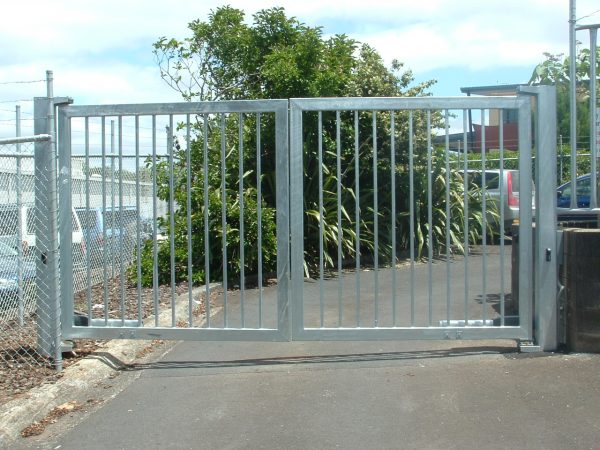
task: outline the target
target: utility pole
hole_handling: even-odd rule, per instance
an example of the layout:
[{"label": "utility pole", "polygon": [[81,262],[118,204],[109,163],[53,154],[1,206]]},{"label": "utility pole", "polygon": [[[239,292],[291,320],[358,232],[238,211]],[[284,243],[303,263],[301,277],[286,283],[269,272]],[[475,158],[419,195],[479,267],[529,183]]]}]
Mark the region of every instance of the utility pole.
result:
[{"label": "utility pole", "polygon": [[[576,0],[570,0],[569,5],[570,12],[569,15],[569,68],[570,90],[570,138],[571,160],[571,174],[572,192],[576,192],[577,164],[577,155],[576,104],[576,17]],[[571,202],[570,207],[573,209],[577,207],[577,202],[576,195],[571,195]]]}]

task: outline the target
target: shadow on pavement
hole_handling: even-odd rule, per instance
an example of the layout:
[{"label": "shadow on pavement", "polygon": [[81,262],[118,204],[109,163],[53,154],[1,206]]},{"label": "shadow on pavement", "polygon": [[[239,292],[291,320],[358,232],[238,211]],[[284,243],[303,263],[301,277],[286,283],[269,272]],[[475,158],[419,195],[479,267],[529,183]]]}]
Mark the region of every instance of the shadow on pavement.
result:
[{"label": "shadow on pavement", "polygon": [[146,363],[138,363],[128,364],[121,361],[110,353],[101,352],[88,356],[101,361],[116,370],[123,371],[132,371],[189,368],[204,369],[293,365],[369,362],[388,361],[417,360],[497,354],[517,354],[516,348],[510,347],[460,347],[451,349],[424,351],[382,352],[346,354],[318,355],[249,359],[242,359],[211,361],[161,361]]}]

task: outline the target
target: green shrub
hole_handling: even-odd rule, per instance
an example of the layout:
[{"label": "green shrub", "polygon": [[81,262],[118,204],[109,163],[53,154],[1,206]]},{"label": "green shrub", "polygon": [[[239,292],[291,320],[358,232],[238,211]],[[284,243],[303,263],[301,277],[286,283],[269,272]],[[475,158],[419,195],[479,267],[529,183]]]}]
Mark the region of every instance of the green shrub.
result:
[{"label": "green shrub", "polygon": [[[221,129],[213,123],[216,128],[208,138],[209,145],[208,158],[208,191],[204,189],[205,179],[203,154],[204,146],[203,131],[199,131],[199,138],[190,143],[190,160],[191,192],[190,205],[191,229],[188,234],[188,189],[187,185],[188,165],[187,149],[174,150],[173,168],[167,158],[160,158],[156,164],[158,198],[167,202],[171,202],[170,173],[173,177],[173,200],[177,206],[173,216],[174,228],[168,215],[159,219],[159,225],[170,240],[158,242],[156,253],[152,241],[147,242],[141,250],[142,268],[141,282],[145,286],[152,286],[155,261],[159,284],[169,283],[171,279],[171,237],[174,242],[174,263],[175,281],[188,281],[188,235],[191,240],[192,260],[192,284],[206,283],[205,206],[205,194],[208,205],[208,268],[210,281],[221,281],[224,271],[223,238],[225,233],[226,246],[227,274],[229,280],[239,280],[241,271],[240,198],[240,183],[243,183],[244,269],[247,274],[258,274],[259,253],[258,244],[259,225],[258,220],[258,194],[254,170],[247,169],[240,180],[237,151],[234,145],[226,147],[227,165],[225,171],[225,229],[223,229],[222,202],[223,190],[220,145]],[[276,220],[274,207],[270,206],[262,194],[261,203],[262,227],[262,266],[265,276],[276,269]],[[238,116],[230,116],[225,125],[225,134],[237,136]],[[128,273],[134,281],[137,277],[136,270],[133,266]],[[250,160],[251,150],[246,150],[245,159]],[[151,165],[152,161],[148,160],[146,165]]]}]

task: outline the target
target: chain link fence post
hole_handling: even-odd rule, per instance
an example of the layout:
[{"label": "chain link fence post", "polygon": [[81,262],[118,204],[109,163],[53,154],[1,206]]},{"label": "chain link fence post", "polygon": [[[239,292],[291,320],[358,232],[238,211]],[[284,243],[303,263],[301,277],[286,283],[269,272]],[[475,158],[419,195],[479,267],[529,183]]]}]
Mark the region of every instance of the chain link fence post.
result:
[{"label": "chain link fence post", "polygon": [[34,152],[36,245],[36,275],[38,352],[45,357],[53,358],[56,370],[62,370],[60,310],[59,257],[58,220],[58,194],[56,145],[54,126],[54,108],[52,82],[52,71],[47,71],[47,97],[43,98],[38,97],[34,98],[34,134],[47,134],[51,136],[50,140],[42,142],[36,142]]}]

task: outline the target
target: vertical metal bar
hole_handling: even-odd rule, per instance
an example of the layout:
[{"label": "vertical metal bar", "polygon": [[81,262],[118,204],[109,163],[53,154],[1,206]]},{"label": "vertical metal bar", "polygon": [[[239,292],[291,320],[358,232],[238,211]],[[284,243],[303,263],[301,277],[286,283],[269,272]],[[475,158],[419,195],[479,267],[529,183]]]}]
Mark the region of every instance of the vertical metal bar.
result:
[{"label": "vertical metal bar", "polygon": [[[61,321],[71,327],[73,322],[72,309],[66,306],[61,310],[61,302],[68,306],[68,296],[72,296],[72,262],[71,253],[72,237],[71,196],[71,165],[70,152],[61,152],[59,156],[60,174],[58,171],[56,162],[57,156],[55,124],[55,107],[53,99],[53,71],[47,71],[47,91],[48,105],[47,128],[51,137],[48,150],[51,156],[51,166],[48,170],[49,178],[47,187],[50,191],[49,200],[49,232],[51,247],[48,254],[52,277],[50,288],[54,298],[51,317],[53,330],[54,362],[57,371],[62,371],[61,328]],[[70,149],[70,120],[63,120],[63,125],[60,130],[61,136],[60,142],[68,143]],[[63,198],[63,207],[59,209],[59,197],[61,193]],[[60,256],[63,260],[61,264]]]},{"label": "vertical metal bar", "polygon": [[193,262],[192,231],[192,222],[191,218],[192,210],[192,195],[191,172],[192,168],[191,153],[191,132],[190,115],[187,113],[186,120],[186,197],[187,241],[187,247],[188,259],[187,257],[188,272],[187,276],[188,280],[188,327],[194,327],[193,306]]},{"label": "vertical metal bar", "polygon": [[115,260],[114,262],[115,238],[114,234],[115,226],[115,194],[114,190],[115,180],[115,124],[113,119],[110,122],[110,130],[111,136],[110,149],[111,171],[111,183],[110,187],[111,199],[110,203],[111,207],[110,217],[111,241],[111,253],[110,257],[111,271],[111,280],[115,278],[114,266]]},{"label": "vertical metal bar", "polygon": [[467,126],[470,115],[470,110],[463,109],[463,139],[465,143],[465,152],[463,172],[464,206],[464,264],[464,316],[465,324],[468,324],[469,312],[469,207],[470,197],[467,149],[466,145],[468,136],[468,130]]},{"label": "vertical metal bar", "polygon": [[[140,212],[141,208],[140,193],[140,172],[139,161],[140,159],[139,116],[135,115],[135,162],[136,184],[136,209],[137,213],[136,217],[137,223],[137,237],[136,267],[137,275],[137,320],[141,323],[143,318],[142,311],[142,298],[141,291],[142,287],[141,283],[142,271],[141,269],[142,259],[141,255],[142,251],[141,234],[140,236],[141,221]],[[153,224],[153,229],[157,227]]]},{"label": "vertical metal bar", "polygon": [[[84,124],[84,129],[85,163],[88,168],[85,175],[86,187],[85,212],[85,220],[88,221],[90,206],[90,157],[89,153],[90,149],[89,134],[89,118],[86,116]],[[84,241],[87,249],[85,257],[86,259],[86,289],[87,311],[89,320],[93,317],[92,304],[92,299],[91,264],[91,255],[92,243]],[[84,240],[88,237],[83,234],[83,229],[87,229],[88,227],[85,222],[82,225],[82,235]]]},{"label": "vertical metal bar", "polygon": [[[534,272],[534,289],[532,289],[532,276],[519,277],[519,308],[521,324],[532,336],[532,322],[536,325],[535,335],[542,351],[554,351],[558,344],[558,338],[556,294],[557,277],[556,266],[553,255],[557,246],[555,214],[556,204],[556,92],[553,86],[520,88],[520,93],[531,94],[537,96],[536,145],[544,150],[544,154],[536,157],[536,200],[535,205],[536,223],[534,239],[532,239],[532,182],[530,174],[531,158],[530,103],[528,98],[520,97],[527,102],[520,108],[519,120],[520,156],[519,165],[521,173],[520,182],[520,230],[519,255],[520,273],[526,274]],[[531,303],[533,295],[535,303],[535,319],[531,321]],[[521,136],[522,120],[524,130]],[[535,255],[532,262],[531,253]]]},{"label": "vertical metal bar", "polygon": [[354,110],[354,136],[355,140],[354,144],[355,172],[355,232],[356,236],[355,245],[356,273],[356,327],[360,327],[360,274],[361,265],[360,262],[360,199],[360,175],[359,132],[359,112]]},{"label": "vertical metal bar", "polygon": [[120,304],[121,322],[124,327],[125,321],[125,284],[124,267],[123,254],[124,240],[123,236],[124,232],[123,221],[123,133],[122,116],[118,116],[118,156],[119,178],[118,182],[119,204],[119,214],[118,218],[119,224],[119,267],[120,271],[119,275],[120,293]]},{"label": "vertical metal bar", "polygon": [[343,234],[342,231],[342,217],[341,210],[342,206],[341,175],[341,133],[340,128],[341,126],[340,111],[336,111],[336,165],[337,209],[337,225],[338,249],[337,247],[338,277],[338,327],[342,327],[342,246]]},{"label": "vertical metal bar", "polygon": [[397,289],[397,262],[396,221],[396,165],[395,132],[395,116],[394,111],[390,111],[390,127],[391,141],[390,145],[391,179],[391,188],[392,192],[391,199],[391,229],[392,253],[391,257],[392,267],[392,327],[397,325],[396,315],[397,303],[397,297],[396,293]]},{"label": "vertical metal bar", "polygon": [[378,231],[379,227],[378,218],[378,175],[377,177],[378,167],[377,130],[377,113],[374,109],[372,112],[372,128],[373,150],[373,191],[374,227],[374,294],[374,326],[379,327],[379,238]]},{"label": "vertical metal bar", "polygon": [[410,204],[409,209],[410,224],[409,228],[410,236],[410,255],[411,263],[410,270],[411,276],[410,281],[411,317],[411,326],[415,326],[415,241],[415,233],[414,182],[414,165],[413,120],[413,113],[412,109],[409,113],[409,200]]},{"label": "vertical metal bar", "polygon": [[[556,187],[556,91],[554,86],[538,86],[538,91],[537,138],[538,148],[544,148],[544,155],[539,154],[536,163],[537,186],[536,191],[537,200],[535,204],[536,224],[536,233],[534,249],[536,256],[535,268],[536,274],[534,294],[535,298],[535,323],[537,327],[536,334],[538,343],[543,351],[555,351],[558,345],[558,334],[556,294],[557,278],[556,261],[556,227],[555,214],[557,198],[555,194]],[[531,210],[530,203],[521,203],[521,208]]]},{"label": "vertical metal bar", "polygon": [[106,202],[107,188],[106,184],[107,178],[106,151],[106,121],[104,115],[101,120],[102,137],[101,141],[102,151],[102,209],[101,214],[103,219],[102,222],[102,259],[103,281],[103,299],[104,321],[104,325],[108,327],[109,312],[108,287],[108,271],[107,267],[108,261],[108,256],[107,251],[108,247],[107,230],[107,216],[106,212],[107,208],[107,200]]},{"label": "vertical metal bar", "polygon": [[427,110],[427,195],[428,230],[428,258],[427,262],[428,268],[428,323],[431,327],[433,320],[433,274],[432,270],[433,258],[433,232],[432,228],[433,220],[433,197],[432,174],[432,152],[431,129],[431,110]]},{"label": "vertical metal bar", "polygon": [[[36,308],[37,318],[36,322],[37,348],[38,352],[47,357],[52,357],[54,353],[53,324],[53,313],[52,306],[53,296],[58,296],[58,287],[54,278],[55,273],[53,266],[55,255],[50,253],[51,245],[51,237],[50,230],[54,225],[49,222],[57,217],[50,218],[50,200],[56,180],[52,181],[50,172],[55,165],[52,155],[51,142],[45,141],[35,142],[34,153],[35,175],[35,210],[36,232],[36,273],[35,277],[36,289]],[[47,98],[34,98],[34,134],[47,134],[49,130],[48,116],[51,100]]]},{"label": "vertical metal bar", "polygon": [[[303,221],[304,217],[303,198],[303,179],[304,175],[303,158],[303,138],[302,109],[292,102],[290,110],[290,130],[289,187],[289,204],[290,210],[289,230],[284,229],[285,218],[279,215],[286,212],[277,208],[278,220],[278,275],[280,272],[279,263],[284,261],[279,260],[280,245],[286,245],[284,237],[279,235],[280,231],[291,237],[291,259],[292,281],[291,289],[293,314],[292,313],[293,332],[303,333],[304,327],[303,283],[304,265],[303,232],[304,228]],[[287,185],[279,184],[280,179],[283,183],[288,180],[288,168],[278,165],[277,170],[277,196],[278,200],[286,191]],[[283,219],[280,228],[279,218]]]},{"label": "vertical metal bar", "polygon": [[569,0],[569,65],[570,119],[570,134],[571,168],[571,187],[573,195],[571,195],[570,204],[571,209],[577,208],[577,200],[576,196],[577,188],[577,120],[576,81],[577,81],[576,66],[576,0]]},{"label": "vertical metal bar", "polygon": [[[57,371],[62,370],[61,333],[61,319],[63,325],[70,328],[73,322],[72,309],[70,315],[66,313],[72,303],[73,275],[72,266],[66,246],[70,251],[71,239],[71,220],[65,221],[71,217],[71,183],[69,175],[71,169],[70,150],[70,124],[68,119],[61,115],[61,144],[69,147],[69,151],[65,148],[57,165],[57,159],[54,114],[52,71],[46,71],[47,94],[45,99],[36,98],[34,106],[34,134],[50,134],[50,140],[35,146],[36,198],[36,222],[47,225],[36,237],[36,250],[46,257],[44,261],[39,260],[36,269],[36,282],[39,283],[38,276],[42,279],[43,290],[38,288],[38,296],[42,293],[47,294],[46,298],[38,298],[38,344],[40,353],[54,359],[54,365]],[[65,209],[58,209],[58,188],[64,196]],[[62,248],[59,244],[59,239],[64,237]],[[57,170],[59,164],[61,168],[61,179]],[[61,256],[65,260],[59,265]],[[64,276],[61,284],[59,280],[60,276]],[[61,309],[62,300],[66,306]]]},{"label": "vertical metal bar", "polygon": [[559,157],[560,165],[558,179],[558,183],[562,185],[563,179],[563,167],[564,161],[563,163],[564,158],[563,151],[563,136],[559,134],[559,153],[560,151]]},{"label": "vertical metal bar", "polygon": [[175,152],[173,115],[169,115],[169,124],[167,128],[167,153],[169,160],[169,197],[170,247],[170,270],[171,292],[171,326],[176,327],[176,288],[175,265],[175,199],[174,192],[175,188],[174,181],[174,166]]},{"label": "vertical metal bar", "polygon": [[239,173],[239,222],[240,258],[240,304],[241,324],[242,328],[245,328],[245,312],[244,308],[245,298],[245,273],[244,232],[244,185],[243,180],[244,174],[243,153],[244,149],[243,144],[243,113],[239,113],[239,161],[238,165]]},{"label": "vertical metal bar", "polygon": [[[27,217],[25,217],[25,223],[23,223],[22,206],[22,172],[21,145],[16,143],[16,179],[17,201],[17,225],[18,233],[17,248],[18,252],[17,263],[17,279],[18,301],[18,319],[20,327],[24,325],[24,316],[25,312],[23,284],[23,260],[24,256],[23,251],[23,242],[22,238],[24,235],[23,230],[27,228]],[[15,110],[16,130],[15,137],[21,137],[21,112],[20,105],[17,105]]]},{"label": "vertical metal bar", "polygon": [[[295,306],[289,302],[290,290],[290,265],[298,261],[290,258],[290,237],[291,233],[290,224],[290,214],[294,214],[299,221],[295,230],[296,238],[302,243],[303,226],[302,222],[303,208],[302,191],[298,192],[299,198],[295,208],[290,209],[290,186],[296,186],[297,178],[290,185],[290,169],[298,169],[297,162],[290,162],[290,154],[295,158],[302,154],[296,150],[300,155],[293,155],[290,147],[290,141],[294,144],[295,136],[290,140],[290,124],[288,114],[289,103],[284,101],[276,111],[275,121],[276,175],[277,255],[277,292],[278,330],[283,338],[291,339],[290,318],[290,308]],[[299,271],[293,279],[300,284],[299,299],[302,300],[302,278],[298,279],[297,274],[302,275],[303,267],[300,263]],[[300,170],[296,174],[301,183],[303,170],[300,163]],[[300,122],[299,130],[301,139],[302,128]],[[302,259],[303,251],[302,250],[298,256]]]},{"label": "vertical metal bar", "polygon": [[258,231],[257,235],[258,243],[258,293],[259,297],[258,310],[259,320],[258,327],[262,329],[263,311],[263,275],[262,268],[263,264],[262,243],[262,193],[261,142],[261,112],[257,113],[256,132],[256,140],[257,144],[256,151],[256,164],[257,170],[256,174],[257,196],[257,227]]},{"label": "vertical metal bar", "polygon": [[204,184],[203,189],[204,211],[204,252],[205,258],[204,262],[205,276],[205,297],[204,297],[206,316],[206,324],[207,328],[211,328],[211,317],[210,292],[209,288],[210,280],[210,252],[209,241],[210,237],[209,230],[209,188],[208,181],[209,175],[208,152],[208,118],[207,114],[203,114],[203,178]]},{"label": "vertical metal bar", "polygon": [[500,317],[501,315],[500,322],[501,326],[505,326],[505,293],[504,289],[505,279],[505,268],[504,264],[505,260],[504,256],[505,246],[504,242],[505,230],[504,220],[505,216],[504,206],[505,196],[504,191],[506,187],[506,184],[504,180],[504,129],[503,110],[500,110],[499,135],[500,154],[499,169],[499,179],[500,199],[499,203],[500,215]]},{"label": "vertical metal bar", "polygon": [[482,267],[483,271],[482,290],[482,319],[485,323],[487,316],[487,226],[488,222],[487,215],[487,187],[486,164],[486,125],[485,110],[481,109],[481,151],[482,157],[481,161],[482,165],[482,214],[484,226],[482,232],[482,245],[483,249],[482,256]]},{"label": "vertical metal bar", "polygon": [[[596,208],[598,204],[597,185],[598,187],[597,160],[598,156],[597,139],[598,137],[596,124],[597,116],[596,114],[598,106],[597,104],[596,83],[597,78],[596,71],[597,60],[596,56],[597,52],[597,28],[591,28],[590,31],[590,115],[590,142],[591,164],[591,177],[590,208]],[[573,191],[572,197],[576,196],[575,191]]]},{"label": "vertical metal bar", "polygon": [[[292,280],[291,289],[293,313],[291,316],[293,328],[292,333],[301,333],[304,329],[304,209],[304,195],[303,191],[304,177],[302,125],[303,115],[301,107],[290,101],[290,122],[289,185],[289,202],[290,212],[289,231],[279,227],[279,208],[277,209],[278,217],[277,232],[278,236],[277,245],[285,244],[284,240],[279,241],[279,232],[287,233],[291,241],[291,260]],[[285,192],[285,186],[277,184],[277,199]],[[278,273],[279,271],[279,258],[278,261]]]},{"label": "vertical metal bar", "polygon": [[[529,98],[522,98],[519,107],[518,127],[519,141],[519,171],[520,175],[519,188],[520,203],[519,214],[519,271],[523,274],[533,274],[533,260],[532,256],[533,248],[532,217],[532,188],[531,165],[532,157],[531,106]],[[520,326],[525,329],[528,336],[533,336],[532,327],[533,281],[532,276],[520,276],[519,281],[519,316]],[[554,191],[550,194],[556,200]],[[555,289],[556,283],[551,287]]]},{"label": "vertical metal bar", "polygon": [[226,142],[225,115],[223,112],[220,116],[221,150],[221,211],[222,243],[223,275],[222,274],[223,297],[224,303],[223,307],[224,323],[224,327],[228,328],[228,272],[227,267],[228,263],[227,258],[227,211],[226,202],[227,198],[226,193]]},{"label": "vertical metal bar", "polygon": [[[157,228],[155,225],[153,232],[153,301],[155,320],[155,326],[159,327],[159,291],[158,268],[158,253]],[[157,159],[157,146],[156,115],[152,115],[152,155],[153,205],[153,223],[157,224],[157,171],[156,167]]]},{"label": "vertical metal bar", "polygon": [[445,109],[445,186],[446,184],[445,196],[446,228],[445,232],[446,242],[446,319],[448,324],[450,323],[451,297],[451,265],[450,258],[451,254],[450,247],[451,218],[450,199],[450,176],[449,153],[449,111]]},{"label": "vertical metal bar", "polygon": [[322,125],[322,112],[318,111],[318,157],[319,169],[318,173],[319,183],[319,288],[320,310],[320,326],[324,328],[324,244],[324,220],[323,197],[323,143],[322,136],[323,132]]},{"label": "vertical metal bar", "polygon": [[[15,109],[15,120],[16,124],[15,131],[15,136],[17,137],[21,137],[21,106],[16,104]],[[17,143],[16,145],[16,149],[17,153],[21,153],[21,144]]]}]

